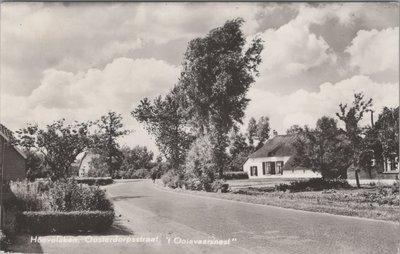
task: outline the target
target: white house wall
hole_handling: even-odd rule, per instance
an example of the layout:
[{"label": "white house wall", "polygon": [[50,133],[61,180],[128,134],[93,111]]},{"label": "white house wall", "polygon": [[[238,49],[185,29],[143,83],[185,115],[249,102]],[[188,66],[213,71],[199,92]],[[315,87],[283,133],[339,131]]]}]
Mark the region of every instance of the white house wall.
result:
[{"label": "white house wall", "polygon": [[[273,175],[269,174],[263,175],[262,164],[264,162],[272,162],[283,161],[285,166],[290,157],[291,156],[284,156],[282,157],[275,157],[253,158],[249,158],[245,163],[243,166],[243,170],[248,173],[250,179],[264,178],[281,177],[286,177],[290,178],[291,177],[295,178],[302,177],[317,177],[321,176],[317,173],[315,173],[308,169],[306,169],[284,170],[282,176],[281,174],[277,174]],[[251,176],[250,167],[254,167],[252,166],[257,166],[258,175],[256,177],[255,175]]]}]

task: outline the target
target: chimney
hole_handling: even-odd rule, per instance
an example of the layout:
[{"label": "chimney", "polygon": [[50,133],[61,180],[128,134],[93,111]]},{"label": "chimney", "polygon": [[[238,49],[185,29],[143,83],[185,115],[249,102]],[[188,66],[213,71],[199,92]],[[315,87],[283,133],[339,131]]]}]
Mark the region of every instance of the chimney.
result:
[{"label": "chimney", "polygon": [[275,130],[273,130],[273,137],[274,137],[278,136],[278,132]]}]

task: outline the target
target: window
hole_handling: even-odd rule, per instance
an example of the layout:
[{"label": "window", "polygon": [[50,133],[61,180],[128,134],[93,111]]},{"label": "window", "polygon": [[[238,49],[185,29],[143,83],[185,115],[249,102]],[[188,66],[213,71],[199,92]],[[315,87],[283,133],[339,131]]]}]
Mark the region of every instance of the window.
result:
[{"label": "window", "polygon": [[283,164],[283,161],[277,161],[276,163],[277,173],[279,174],[283,174],[282,170],[284,162]]},{"label": "window", "polygon": [[250,175],[252,176],[255,175],[253,176],[258,176],[257,167],[258,166],[251,166],[250,169]]},{"label": "window", "polygon": [[266,166],[266,170],[267,174],[271,174],[271,162],[265,162]]}]

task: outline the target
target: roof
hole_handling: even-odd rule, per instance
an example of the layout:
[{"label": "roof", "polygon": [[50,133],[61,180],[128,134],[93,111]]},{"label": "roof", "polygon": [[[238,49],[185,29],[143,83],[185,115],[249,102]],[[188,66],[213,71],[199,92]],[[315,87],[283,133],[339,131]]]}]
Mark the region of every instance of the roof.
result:
[{"label": "roof", "polygon": [[[0,136],[2,137],[7,141],[5,142],[9,142],[14,139],[14,137],[13,132],[6,127],[0,123]],[[24,152],[23,152],[17,147],[13,145],[14,150],[18,152],[24,159],[27,159],[27,157]]]},{"label": "roof", "polygon": [[295,148],[293,144],[297,140],[298,136],[298,135],[294,134],[291,134],[287,135],[280,135],[276,136],[273,138],[268,140],[264,145],[264,146],[259,149],[253,153],[249,155],[249,158],[261,158],[265,157],[284,156],[291,156],[295,154]]}]

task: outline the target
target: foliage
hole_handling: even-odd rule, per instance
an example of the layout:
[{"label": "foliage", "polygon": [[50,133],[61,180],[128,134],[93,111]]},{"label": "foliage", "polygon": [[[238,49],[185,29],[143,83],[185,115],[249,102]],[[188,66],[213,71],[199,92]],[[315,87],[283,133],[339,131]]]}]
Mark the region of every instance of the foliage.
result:
[{"label": "foliage", "polygon": [[369,193],[363,193],[363,195],[366,201],[372,203],[377,203],[380,205],[400,206],[399,186],[396,182],[391,188],[383,187],[384,186],[379,186],[377,192]]},{"label": "foliage", "polygon": [[258,120],[257,125],[257,137],[259,142],[255,149],[256,150],[257,150],[263,146],[265,141],[268,140],[269,136],[270,128],[269,121],[269,117],[263,116]]},{"label": "foliage", "polygon": [[150,170],[148,169],[140,168],[142,169],[134,169],[132,168],[126,171],[118,171],[116,175],[115,174],[115,178],[122,179],[142,179],[149,178],[150,174]]},{"label": "foliage", "polygon": [[40,212],[25,211],[17,216],[17,223],[19,230],[33,234],[69,234],[81,232],[102,232],[110,228],[114,220],[114,211],[76,211],[70,212],[38,211]]},{"label": "foliage", "polygon": [[366,112],[371,110],[372,104],[372,98],[368,100],[364,100],[364,95],[361,93],[355,93],[354,96],[354,100],[351,107],[346,104],[340,104],[339,106],[340,112],[336,113],[337,117],[345,124],[345,130],[344,130],[346,139],[349,146],[346,161],[350,161],[348,166],[352,165],[356,167],[356,178],[358,187],[359,187],[358,176],[358,171],[360,167],[360,158],[363,152],[363,136],[365,129],[360,127],[359,124],[363,117]]},{"label": "foliage", "polygon": [[215,180],[212,184],[211,188],[213,192],[218,192],[225,193],[229,191],[229,184],[222,180],[218,179],[219,180]]},{"label": "foliage", "polygon": [[34,182],[32,183],[27,181],[13,182],[9,185],[14,197],[10,202],[17,206],[18,210],[23,211],[90,211],[99,210],[104,211],[113,210],[111,202],[106,198],[105,191],[96,187],[79,184],[73,179],[65,181],[49,182]]},{"label": "foliage", "polygon": [[14,182],[10,182],[10,189],[12,196],[7,202],[6,206],[11,208],[12,206],[16,206],[18,210],[23,211],[38,211],[49,210],[51,205],[50,206],[50,201],[47,195],[43,193],[43,190],[48,190],[47,186],[43,188],[44,184],[40,182],[35,182],[31,183],[25,180],[26,181]]},{"label": "foliage", "polygon": [[240,28],[244,21],[240,18],[228,21],[221,27],[211,30],[207,36],[190,41],[184,56],[182,73],[178,84],[183,90],[184,97],[182,108],[189,120],[189,125],[200,135],[209,134],[213,145],[213,159],[220,176],[222,175],[225,164],[225,150],[227,146],[227,135],[236,123],[241,123],[245,109],[249,101],[246,94],[250,86],[254,81],[254,77],[258,74],[257,67],[261,61],[260,54],[263,48],[261,39],[256,38],[245,49],[246,39]]},{"label": "foliage", "polygon": [[347,189],[352,188],[350,184],[345,180],[337,180],[339,179],[332,180],[328,180],[320,178],[313,178],[306,180],[294,181],[289,184],[283,184],[283,183],[275,186],[276,191],[288,191],[292,192],[313,191],[319,191],[327,189]]},{"label": "foliage", "polygon": [[153,160],[153,156],[154,156],[153,152],[148,150],[146,146],[137,146],[133,148],[130,148],[125,146],[121,150],[121,151],[123,155],[123,161],[121,166],[121,170],[123,171],[127,171],[131,169],[149,169],[153,167],[154,165]]},{"label": "foliage", "polygon": [[292,166],[301,166],[312,169],[315,172],[320,172],[324,179],[340,178],[345,179],[347,178],[347,173],[348,163],[346,159],[350,153],[349,148],[344,137],[340,132],[334,119],[324,116],[318,120],[315,129],[311,131],[307,126],[301,134],[299,134],[294,146],[296,150],[295,158]]},{"label": "foliage", "polygon": [[187,151],[194,137],[187,131],[186,122],[186,118],[182,113],[180,106],[180,102],[182,95],[180,88],[176,86],[163,98],[160,96],[155,99],[151,103],[148,98],[144,98],[136,109],[131,112],[132,116],[136,118],[140,122],[145,124],[145,127],[148,132],[155,137],[156,144],[160,151],[167,159],[172,168],[177,169],[183,165]]},{"label": "foliage", "polygon": [[112,176],[115,171],[119,169],[122,163],[122,159],[123,157],[118,145],[117,139],[129,133],[129,131],[124,129],[123,130],[122,115],[115,112],[110,111],[105,115],[101,116],[100,120],[96,122],[98,129],[94,137],[95,151],[100,155],[100,159],[107,167],[110,176]]},{"label": "foliage", "polygon": [[287,128],[286,134],[298,134],[302,132],[303,131],[303,127],[302,129],[299,125],[295,124],[295,125],[290,126],[288,130]]},{"label": "foliage", "polygon": [[252,148],[254,145],[254,139],[256,138],[257,132],[257,123],[254,117],[251,117],[248,124],[247,131],[247,135],[249,142],[249,144]]},{"label": "foliage", "polygon": [[227,180],[234,180],[245,179],[249,179],[247,172],[239,171],[231,171],[229,172],[224,172],[224,179]]},{"label": "foliage", "polygon": [[175,189],[176,188],[181,187],[183,186],[183,182],[181,178],[181,176],[177,175],[175,170],[168,170],[163,176],[162,174],[161,180],[164,185],[164,186]]},{"label": "foliage", "polygon": [[385,107],[382,112],[378,117],[378,119],[375,125],[375,129],[376,129],[379,142],[382,147],[382,155],[392,161],[399,157],[399,107],[390,109],[390,108]]},{"label": "foliage", "polygon": [[44,160],[44,164],[53,179],[67,178],[71,173],[71,164],[75,161],[76,157],[91,145],[91,138],[89,132],[89,128],[92,124],[91,122],[83,123],[65,124],[65,119],[62,119],[48,125],[43,129],[39,128],[37,124],[30,124],[26,127],[17,131],[18,137],[17,144],[29,151],[34,151],[42,154]]},{"label": "foliage", "polygon": [[30,150],[25,150],[24,152],[27,157],[26,162],[26,176],[30,181],[34,181],[37,178],[45,178],[49,176],[49,172],[47,171],[45,166],[44,163],[44,157],[40,153]]},{"label": "foliage", "polygon": [[213,159],[213,155],[212,150],[213,146],[209,136],[199,136],[193,143],[188,153],[186,158],[185,169],[185,179],[196,179],[200,181],[202,185],[202,189],[206,190],[210,190],[210,185],[215,179],[216,166]]}]

